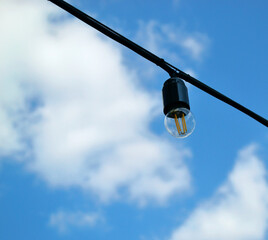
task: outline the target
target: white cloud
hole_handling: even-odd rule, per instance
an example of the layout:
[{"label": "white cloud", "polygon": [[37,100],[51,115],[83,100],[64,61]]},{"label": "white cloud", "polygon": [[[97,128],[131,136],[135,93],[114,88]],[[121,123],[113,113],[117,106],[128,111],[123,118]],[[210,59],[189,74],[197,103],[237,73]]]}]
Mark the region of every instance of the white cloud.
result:
[{"label": "white cloud", "polygon": [[[139,29],[136,35],[136,40],[139,44],[153,53],[164,59],[168,62],[187,72],[190,68],[190,72],[196,72],[192,69],[193,63],[200,63],[204,58],[209,49],[210,41],[207,35],[203,33],[199,32],[191,32],[176,24],[164,24],[154,20],[151,20],[147,22],[140,21],[139,25]],[[148,70],[144,71],[140,68],[139,74],[146,79],[150,79],[155,80],[155,75],[161,73],[154,65],[147,61],[143,61],[141,65],[144,69],[144,64]]]},{"label": "white cloud", "polygon": [[55,228],[61,233],[66,233],[73,227],[80,227],[78,228],[85,227],[93,227],[100,222],[103,221],[103,217],[100,215],[96,213],[90,213],[74,212],[70,212],[61,211],[51,214],[49,222],[49,225]]},{"label": "white cloud", "polygon": [[146,23],[140,21],[140,28],[137,36],[137,40],[142,43],[145,48],[147,48],[154,53],[166,58],[176,61],[182,61],[179,56],[183,52],[189,57],[196,61],[200,61],[204,57],[205,53],[208,48],[209,44],[209,39],[207,35],[203,33],[197,32],[190,32],[180,27],[169,24],[162,24],[156,21],[150,21]]},{"label": "white cloud", "polygon": [[20,151],[20,156],[27,156],[25,162],[28,169],[36,173],[52,187],[79,187],[94,194],[104,201],[123,198],[143,205],[150,201],[164,204],[171,196],[187,191],[190,187],[190,174],[184,163],[185,159],[191,156],[191,151],[181,146],[174,146],[162,137],[155,135],[149,127],[151,121],[155,116],[156,108],[161,100],[156,98],[154,93],[147,92],[139,86],[136,74],[124,65],[120,49],[107,39],[99,36],[96,32],[75,20],[71,19],[60,20],[60,10],[49,2],[26,0],[21,1],[11,0],[3,0],[0,6],[0,29],[1,33],[0,44],[0,73],[1,77],[0,112],[1,126],[0,143],[1,156],[5,153],[14,156],[14,153]]},{"label": "white cloud", "polygon": [[265,239],[265,233],[267,228],[268,212],[268,185],[266,179],[266,171],[264,166],[256,154],[256,145],[250,145],[240,152],[234,168],[230,174],[227,181],[221,186],[213,197],[200,205],[196,208],[182,226],[175,230],[172,235],[171,240],[212,240],[216,239],[223,240],[227,239],[238,240],[258,240]]},{"label": "white cloud", "polygon": [[191,56],[196,59],[199,59],[203,53],[204,51],[204,41],[202,41],[202,38],[200,38],[188,37],[182,41],[181,44],[186,50],[190,52]]}]

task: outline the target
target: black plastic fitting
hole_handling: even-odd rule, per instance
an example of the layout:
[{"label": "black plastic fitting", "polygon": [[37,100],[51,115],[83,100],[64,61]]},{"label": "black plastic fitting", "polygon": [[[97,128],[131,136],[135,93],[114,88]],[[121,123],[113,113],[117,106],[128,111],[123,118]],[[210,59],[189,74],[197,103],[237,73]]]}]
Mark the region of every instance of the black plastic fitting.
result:
[{"label": "black plastic fitting", "polygon": [[162,89],[163,107],[164,105],[163,111],[165,115],[173,109],[180,108],[185,108],[189,110],[190,110],[190,107],[188,94],[188,90],[183,80],[177,77],[172,77],[165,81],[165,82]]}]

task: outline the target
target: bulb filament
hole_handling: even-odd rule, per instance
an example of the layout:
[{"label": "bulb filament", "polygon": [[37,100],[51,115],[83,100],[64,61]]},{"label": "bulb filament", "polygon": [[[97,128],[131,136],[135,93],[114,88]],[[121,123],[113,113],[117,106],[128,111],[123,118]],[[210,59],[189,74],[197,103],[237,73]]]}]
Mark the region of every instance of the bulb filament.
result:
[{"label": "bulb filament", "polygon": [[177,130],[179,134],[180,135],[185,134],[187,132],[187,128],[186,124],[185,117],[184,113],[182,113],[181,121],[182,129],[181,128],[179,121],[176,114],[175,115],[175,122]]}]

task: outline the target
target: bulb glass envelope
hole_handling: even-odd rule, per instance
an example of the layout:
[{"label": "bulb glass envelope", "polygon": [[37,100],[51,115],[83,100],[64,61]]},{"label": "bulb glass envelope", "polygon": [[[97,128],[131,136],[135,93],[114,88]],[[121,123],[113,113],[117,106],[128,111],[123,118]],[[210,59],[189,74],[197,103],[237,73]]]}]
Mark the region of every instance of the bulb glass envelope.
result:
[{"label": "bulb glass envelope", "polygon": [[190,110],[190,108],[187,88],[184,83],[183,80],[177,77],[172,77],[165,82],[162,91],[165,119],[164,123],[166,128],[169,133],[175,137],[180,138],[184,138],[190,135],[193,131],[195,127],[195,120],[193,115]]}]

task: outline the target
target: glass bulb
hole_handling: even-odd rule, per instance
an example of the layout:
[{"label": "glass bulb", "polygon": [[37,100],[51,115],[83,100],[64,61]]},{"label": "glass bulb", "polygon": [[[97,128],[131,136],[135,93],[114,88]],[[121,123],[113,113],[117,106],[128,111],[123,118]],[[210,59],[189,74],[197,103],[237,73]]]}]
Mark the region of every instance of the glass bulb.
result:
[{"label": "glass bulb", "polygon": [[176,108],[167,113],[165,117],[164,123],[167,130],[171,135],[177,138],[184,138],[188,136],[192,133],[194,129],[196,124],[194,116],[191,111],[185,108]]}]

